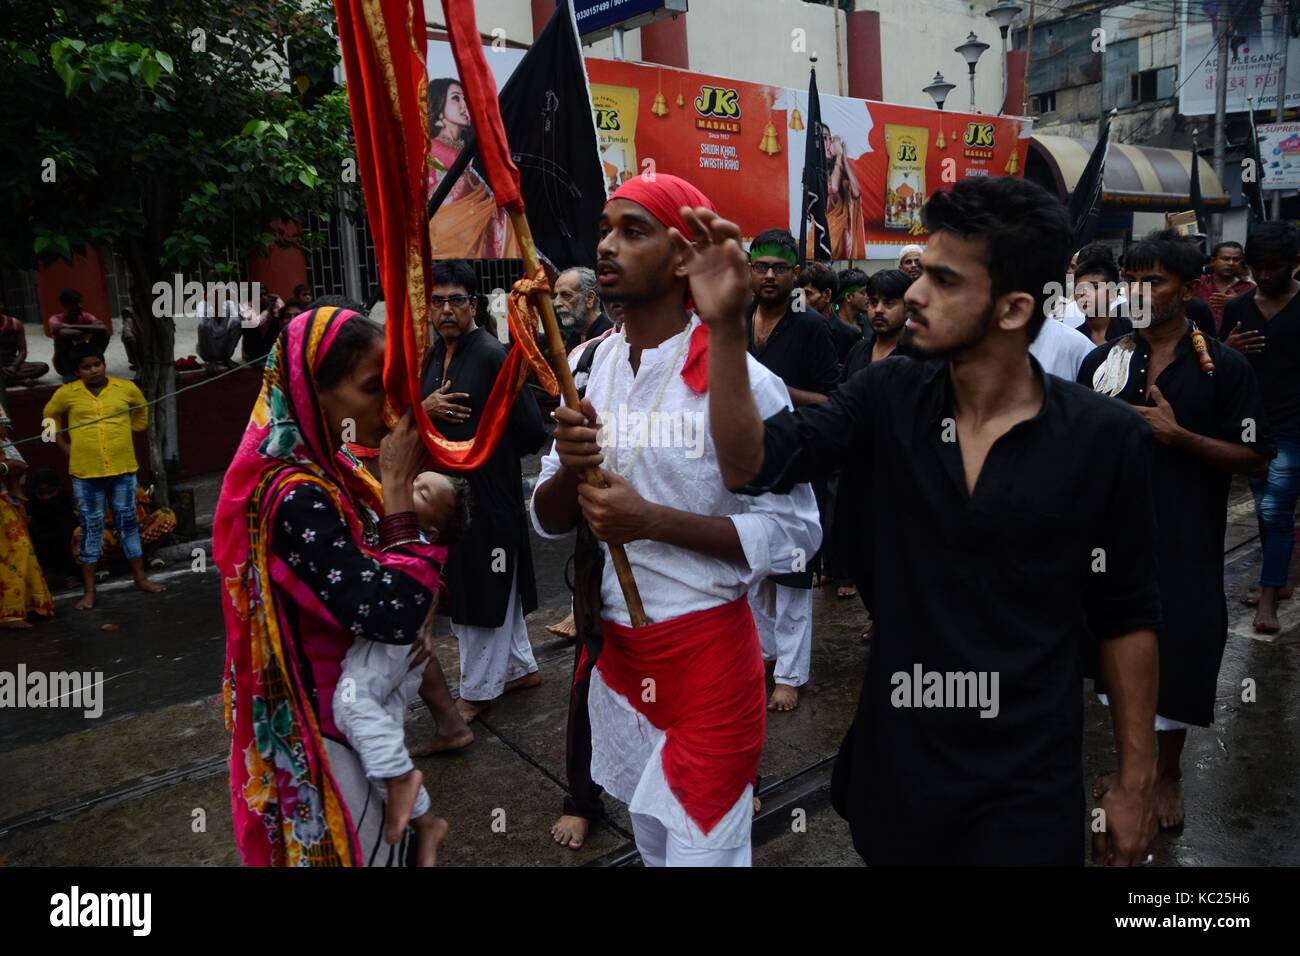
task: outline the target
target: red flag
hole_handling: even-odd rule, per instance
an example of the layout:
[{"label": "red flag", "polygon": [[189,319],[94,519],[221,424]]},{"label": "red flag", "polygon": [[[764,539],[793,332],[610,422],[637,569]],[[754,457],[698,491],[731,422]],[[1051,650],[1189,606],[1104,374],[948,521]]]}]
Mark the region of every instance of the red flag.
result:
[{"label": "red flag", "polygon": [[[411,407],[435,467],[468,472],[482,465],[493,452],[509,421],[511,408],[531,369],[545,387],[556,394],[555,379],[536,346],[534,324],[522,312],[522,298],[512,297],[510,323],[513,346],[485,404],[474,440],[454,443],[441,435],[421,405],[420,370],[430,343],[430,245],[426,211],[430,136],[423,4],[418,0],[336,0],[335,5],[355,138],[358,165],[387,307],[384,382],[393,419]],[[465,49],[473,51],[462,71],[481,69],[477,87],[463,81],[484,156],[496,155],[496,167],[489,161],[498,203],[523,205],[519,200],[517,171],[509,158],[491,74],[487,71],[469,0],[453,3],[461,32],[467,16],[470,41],[453,39],[459,60]],[[482,76],[486,76],[490,92],[485,109]],[[478,109],[491,116],[480,121]]]},{"label": "red flag", "polygon": [[502,121],[495,79],[486,62],[471,0],[442,0],[447,29],[462,88],[465,92],[481,159],[498,206],[517,212],[524,212],[520,188],[519,172],[512,159]]}]

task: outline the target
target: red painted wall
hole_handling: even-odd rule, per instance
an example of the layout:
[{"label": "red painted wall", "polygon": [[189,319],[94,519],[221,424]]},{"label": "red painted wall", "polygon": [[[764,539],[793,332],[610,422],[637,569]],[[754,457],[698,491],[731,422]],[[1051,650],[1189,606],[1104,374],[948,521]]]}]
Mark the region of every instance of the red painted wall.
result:
[{"label": "red painted wall", "polygon": [[641,28],[640,32],[641,50],[641,58],[643,62],[663,64],[683,69],[690,69],[688,46],[687,20],[683,14],[656,21]]},{"label": "red painted wall", "polygon": [[104,259],[94,247],[87,246],[84,255],[76,255],[71,265],[61,260],[44,267],[38,267],[36,279],[42,322],[62,310],[59,300],[60,293],[67,287],[81,292],[83,309],[111,324],[114,310],[110,302],[106,280]]},{"label": "red painted wall", "polygon": [[1028,112],[1024,97],[1025,87],[1025,73],[1027,57],[1025,50],[1008,50],[1007,57],[1007,96],[1004,105],[1004,113],[1008,115],[1022,115]]},{"label": "red painted wall", "polygon": [[539,35],[557,8],[556,0],[531,0],[531,7],[534,35],[534,39]]},{"label": "red painted wall", "polygon": [[[884,100],[881,62],[881,34],[879,11],[863,11],[847,13],[847,61],[848,97],[878,100]],[[819,87],[825,92],[834,92],[834,84],[828,84],[823,88],[819,82]],[[833,61],[831,66],[833,78]]]},{"label": "red painted wall", "polygon": [[[307,260],[301,250],[271,245],[262,256],[249,259],[248,264],[248,281],[260,283],[264,292],[274,293],[286,301],[291,297],[294,287],[308,282]],[[277,221],[270,224],[273,230],[286,236],[296,236],[300,230],[297,223],[284,224]]]}]

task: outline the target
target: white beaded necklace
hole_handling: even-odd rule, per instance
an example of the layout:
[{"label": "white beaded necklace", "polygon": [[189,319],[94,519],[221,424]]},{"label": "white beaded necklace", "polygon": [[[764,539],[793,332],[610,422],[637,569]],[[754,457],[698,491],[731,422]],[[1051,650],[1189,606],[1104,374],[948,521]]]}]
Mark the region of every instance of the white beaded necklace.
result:
[{"label": "white beaded necklace", "polygon": [[[679,336],[679,341],[657,389],[652,406],[646,416],[647,430],[660,405],[668,384],[675,373],[676,367],[684,352],[687,341],[690,337],[691,325],[689,319],[686,327]],[[630,346],[627,342],[625,331],[620,331],[611,358],[606,391],[602,408],[599,413],[600,418],[604,421],[610,408],[617,371],[630,354]],[[640,459],[641,453],[651,437],[646,433],[645,440],[635,446],[625,469],[619,469],[615,463],[617,441],[609,443],[610,467],[625,479],[629,479]]]}]

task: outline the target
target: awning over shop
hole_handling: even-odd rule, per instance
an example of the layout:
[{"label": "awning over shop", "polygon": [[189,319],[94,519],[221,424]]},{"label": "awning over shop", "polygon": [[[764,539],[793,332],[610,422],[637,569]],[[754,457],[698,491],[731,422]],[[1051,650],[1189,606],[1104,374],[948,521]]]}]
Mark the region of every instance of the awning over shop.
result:
[{"label": "awning over shop", "polygon": [[[1144,211],[1178,211],[1190,208],[1190,151],[1119,144],[1112,140],[1108,153],[1102,193],[1103,204],[1116,208]],[[1043,169],[1060,196],[1069,197],[1088,162],[1095,141],[1038,133],[1031,136],[1026,176],[1043,182]],[[1205,206],[1210,210],[1227,209],[1231,201],[1205,158],[1198,158],[1201,190]]]}]

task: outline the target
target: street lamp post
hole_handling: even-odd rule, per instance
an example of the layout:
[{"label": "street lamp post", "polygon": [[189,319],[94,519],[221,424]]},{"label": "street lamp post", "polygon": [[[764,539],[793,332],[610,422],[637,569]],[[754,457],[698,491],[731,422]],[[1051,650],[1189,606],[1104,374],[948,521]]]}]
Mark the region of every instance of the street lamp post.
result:
[{"label": "street lamp post", "polygon": [[973,113],[975,107],[975,75],[976,65],[983,52],[989,48],[989,44],[980,41],[972,31],[968,36],[966,42],[954,49],[967,61],[969,72],[970,108]]},{"label": "street lamp post", "polygon": [[923,91],[930,95],[935,103],[937,109],[943,110],[945,101],[950,92],[955,88],[955,84],[946,81],[940,72],[936,72],[934,79],[928,86],[924,87]]},{"label": "street lamp post", "polygon": [[1010,24],[1023,9],[1010,0],[1001,0],[998,4],[987,12],[986,16],[992,19],[999,28],[1001,38],[1002,60],[1002,103],[998,113],[1005,112],[1005,107],[1008,89],[1007,41]]}]

